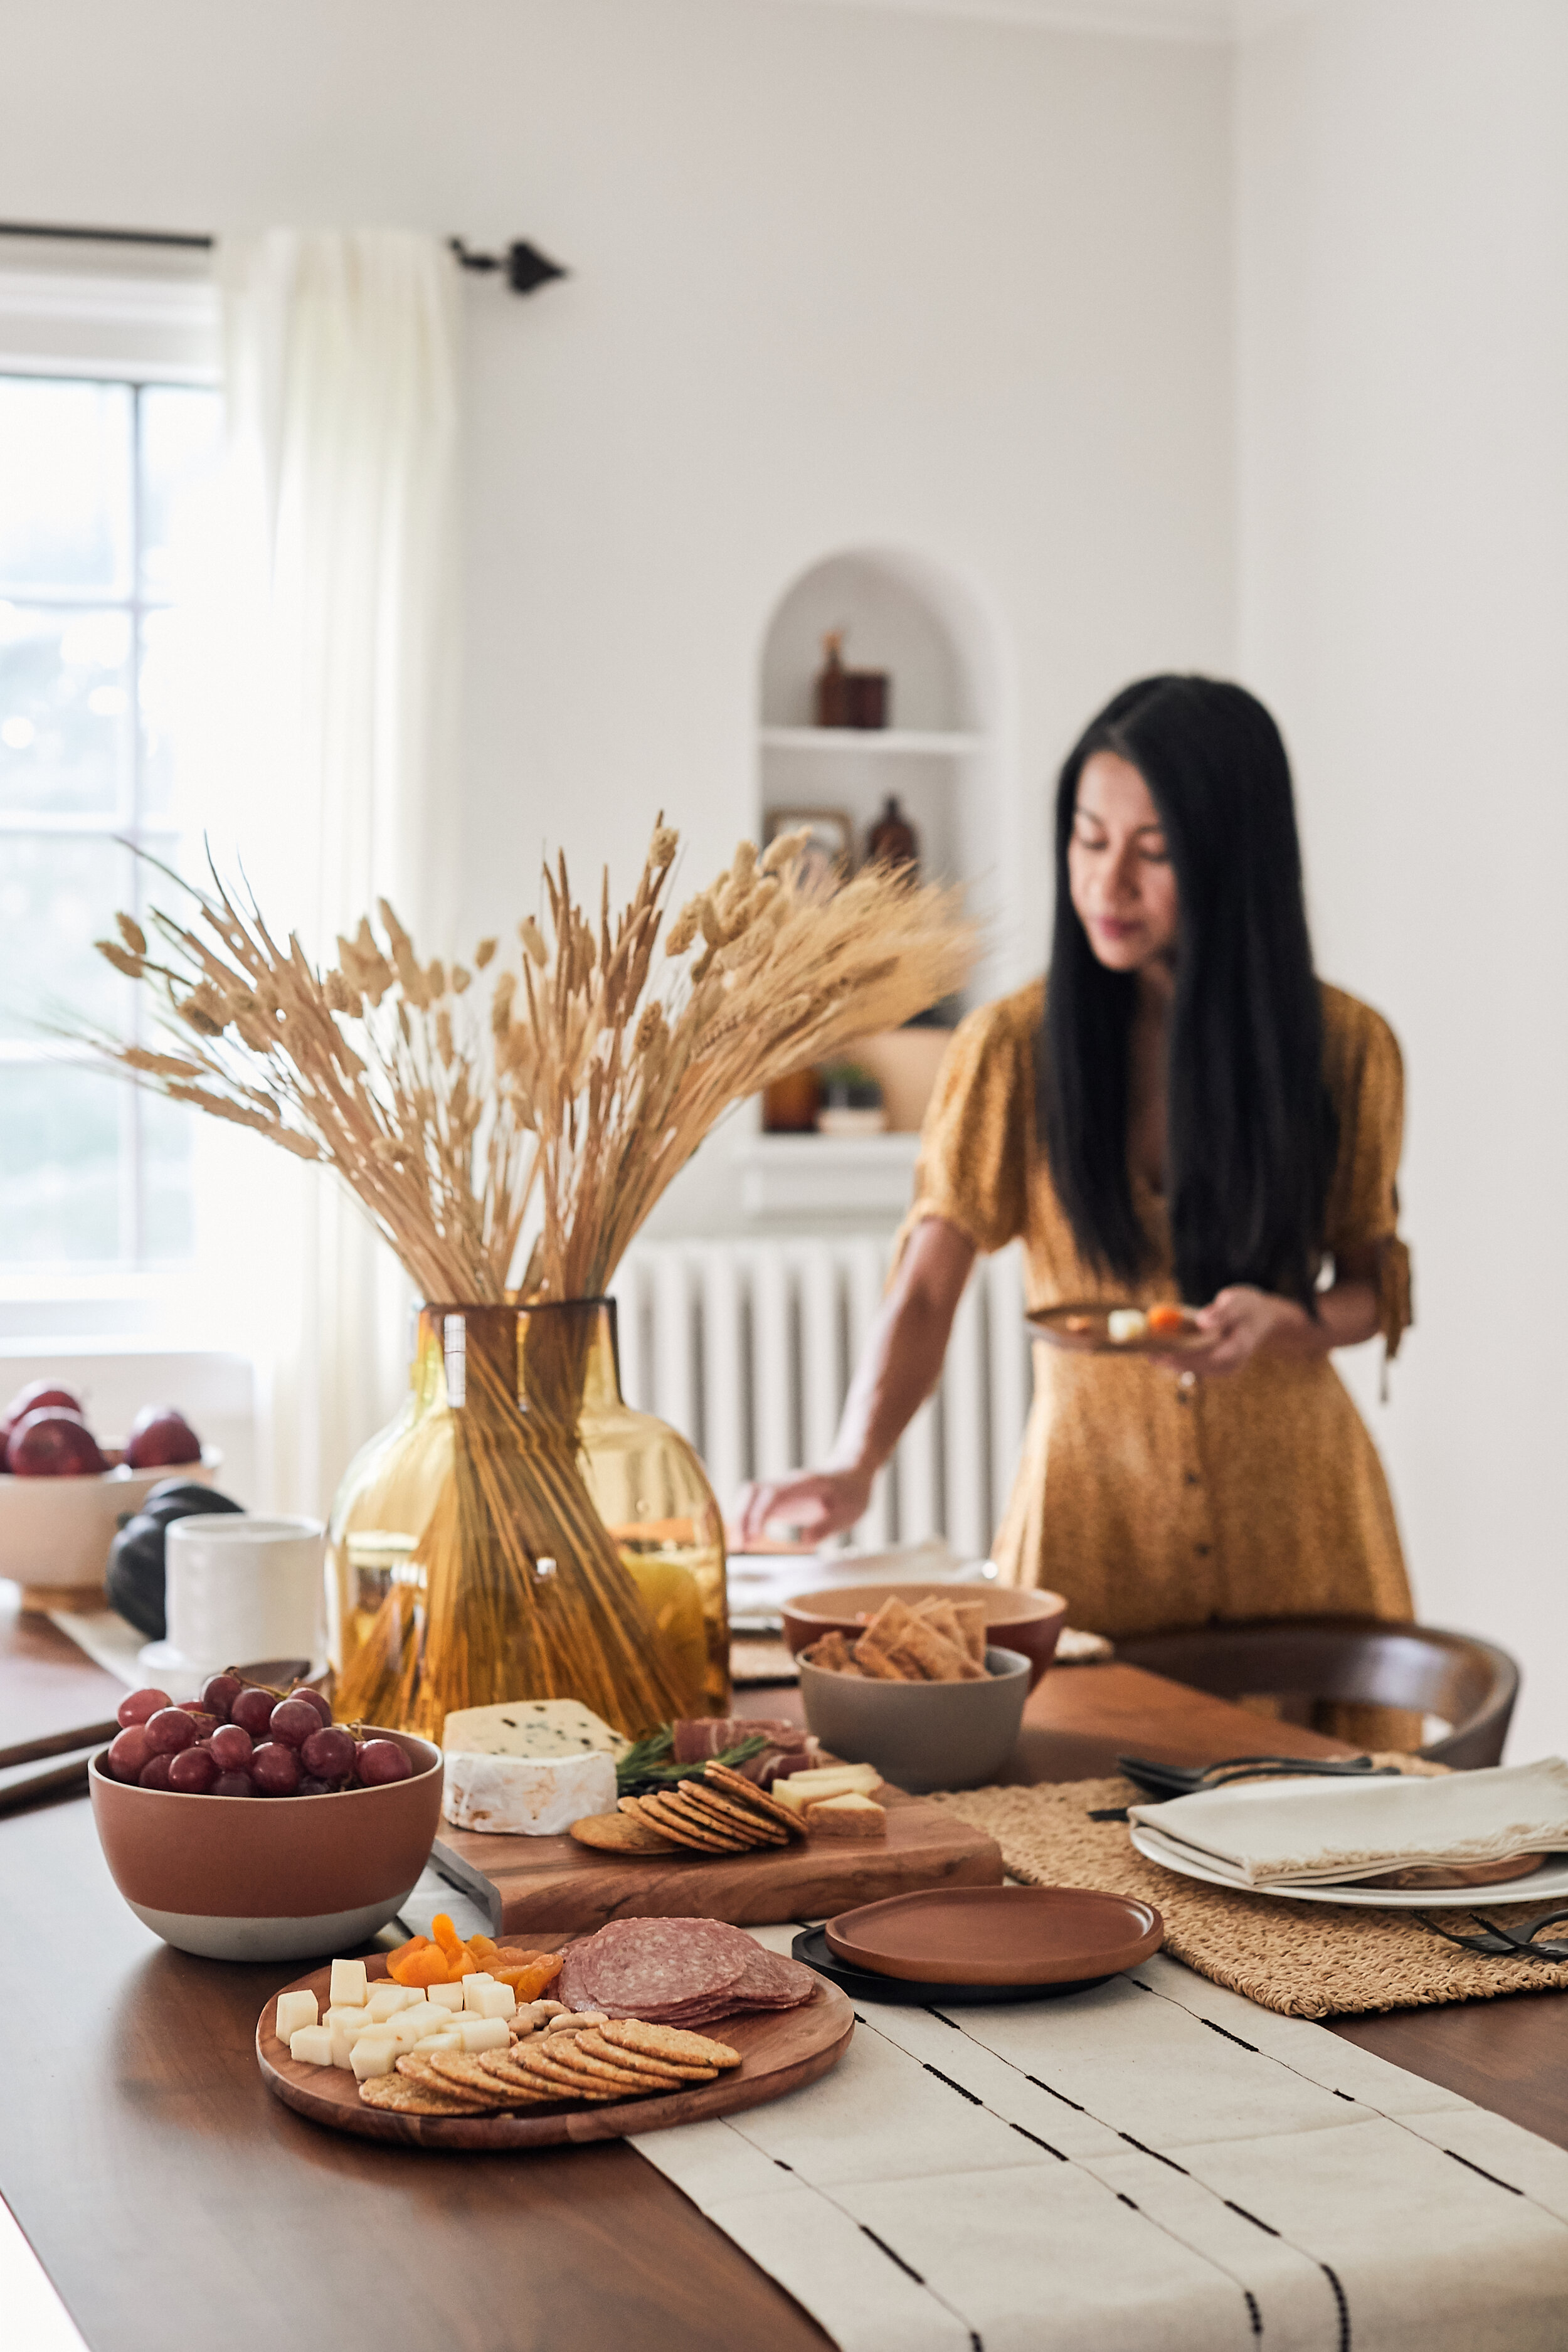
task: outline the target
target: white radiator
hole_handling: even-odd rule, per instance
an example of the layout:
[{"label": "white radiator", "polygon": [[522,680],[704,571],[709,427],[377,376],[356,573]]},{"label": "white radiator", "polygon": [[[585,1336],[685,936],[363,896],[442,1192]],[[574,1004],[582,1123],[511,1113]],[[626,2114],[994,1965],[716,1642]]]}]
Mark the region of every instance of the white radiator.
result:
[{"label": "white radiator", "polygon": [[[647,1243],[632,1250],[616,1277],[622,1381],[627,1402],[659,1415],[687,1435],[703,1459],[726,1513],[744,1481],[823,1463],[831,1445],[851,1371],[882,1297],[889,1244],[869,1237],[721,1243]],[[940,1390],[914,1418],[888,1468],[879,1478],[857,1539],[874,1547],[943,1536],[963,1558],[984,1557],[1007,1499],[1028,1408],[1032,1378],[1016,1248],[979,1262],[958,1309]]]}]

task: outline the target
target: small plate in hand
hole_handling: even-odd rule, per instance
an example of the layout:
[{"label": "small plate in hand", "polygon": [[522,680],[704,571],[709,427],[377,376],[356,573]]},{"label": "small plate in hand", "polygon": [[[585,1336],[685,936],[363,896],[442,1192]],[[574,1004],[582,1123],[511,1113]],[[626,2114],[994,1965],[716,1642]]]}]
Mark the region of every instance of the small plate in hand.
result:
[{"label": "small plate in hand", "polygon": [[1028,1312],[1025,1318],[1034,1331],[1047,1343],[1066,1352],[1137,1356],[1202,1355],[1213,1343],[1211,1335],[1199,1329],[1186,1309],[1182,1328],[1156,1333],[1146,1330],[1121,1340],[1111,1337],[1110,1318],[1130,1310],[1096,1302],[1068,1302]]}]

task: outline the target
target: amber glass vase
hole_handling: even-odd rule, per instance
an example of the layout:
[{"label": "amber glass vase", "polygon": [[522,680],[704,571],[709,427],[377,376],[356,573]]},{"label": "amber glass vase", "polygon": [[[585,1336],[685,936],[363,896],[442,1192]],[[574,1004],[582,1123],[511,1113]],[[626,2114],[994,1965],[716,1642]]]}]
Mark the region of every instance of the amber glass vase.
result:
[{"label": "amber glass vase", "polygon": [[593,1299],[526,1308],[431,1305],[423,1309],[406,1407],[352,1463],[332,1507],[327,1566],[330,1642],[338,1717],[391,1724],[439,1739],[446,1714],[460,1707],[526,1698],[573,1697],[632,1737],[674,1717],[726,1712],[730,1699],[722,1519],[698,1457],[675,1430],[625,1405],[619,1391],[615,1303]]}]

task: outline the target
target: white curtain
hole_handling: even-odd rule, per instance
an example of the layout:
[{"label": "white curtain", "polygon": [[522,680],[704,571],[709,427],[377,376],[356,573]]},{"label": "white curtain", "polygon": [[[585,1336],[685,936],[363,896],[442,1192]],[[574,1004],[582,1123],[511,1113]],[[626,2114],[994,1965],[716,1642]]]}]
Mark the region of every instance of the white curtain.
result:
[{"label": "white curtain", "polygon": [[[274,232],[220,244],[231,493],[226,546],[224,749],[229,801],[211,832],[218,863],[238,862],[275,936],[292,928],[318,960],[384,895],[430,952],[448,952],[456,891],[457,633],[455,562],[460,346],[458,273],[439,239],[399,231]],[[406,1385],[409,1295],[398,1266],[336,1181],[240,1134],[204,1135],[205,1260],[222,1265],[226,1314],[243,1331],[259,1370],[258,1506],[322,1514],[354,1449],[390,1416]]]}]

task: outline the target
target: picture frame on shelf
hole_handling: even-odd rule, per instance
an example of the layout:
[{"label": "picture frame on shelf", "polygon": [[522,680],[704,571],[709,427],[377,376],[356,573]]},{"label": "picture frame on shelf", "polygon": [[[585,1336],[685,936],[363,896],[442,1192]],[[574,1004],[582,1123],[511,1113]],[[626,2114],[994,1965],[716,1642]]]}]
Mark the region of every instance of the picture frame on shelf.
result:
[{"label": "picture frame on shelf", "polygon": [[814,894],[828,895],[852,873],[854,862],[855,827],[851,814],[837,808],[787,806],[770,807],[763,814],[764,847],[780,835],[805,828],[809,837],[801,854],[802,882]]}]

